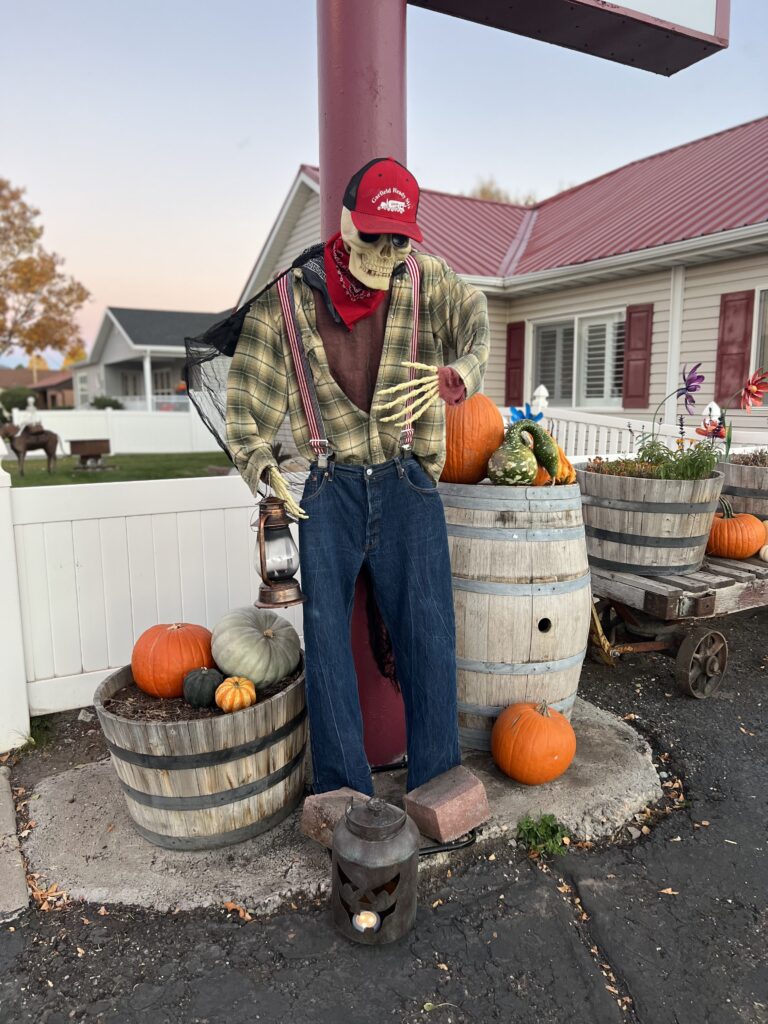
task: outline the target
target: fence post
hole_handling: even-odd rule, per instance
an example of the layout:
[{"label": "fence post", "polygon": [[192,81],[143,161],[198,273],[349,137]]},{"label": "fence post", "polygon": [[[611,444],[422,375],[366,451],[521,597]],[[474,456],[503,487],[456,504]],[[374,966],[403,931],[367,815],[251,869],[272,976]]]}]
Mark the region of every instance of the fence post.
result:
[{"label": "fence post", "polygon": [[0,670],[0,751],[5,751],[23,744],[30,734],[30,725],[27,684],[22,635],[22,623],[11,502],[11,477],[0,465],[0,650],[2,654],[2,666]]}]

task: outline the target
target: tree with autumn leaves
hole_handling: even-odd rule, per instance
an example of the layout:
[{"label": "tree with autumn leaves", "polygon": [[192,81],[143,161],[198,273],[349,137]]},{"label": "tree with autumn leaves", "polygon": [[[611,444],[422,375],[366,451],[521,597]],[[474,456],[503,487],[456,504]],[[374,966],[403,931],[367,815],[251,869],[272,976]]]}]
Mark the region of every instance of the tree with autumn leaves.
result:
[{"label": "tree with autumn leaves", "polygon": [[48,252],[41,243],[43,228],[37,221],[41,212],[24,201],[24,189],[16,188],[7,180],[0,178],[0,357],[15,348],[24,351],[30,358],[47,347],[63,353],[70,362],[84,351],[75,315],[89,297],[89,293],[83,285],[62,271],[63,261],[57,254]]}]

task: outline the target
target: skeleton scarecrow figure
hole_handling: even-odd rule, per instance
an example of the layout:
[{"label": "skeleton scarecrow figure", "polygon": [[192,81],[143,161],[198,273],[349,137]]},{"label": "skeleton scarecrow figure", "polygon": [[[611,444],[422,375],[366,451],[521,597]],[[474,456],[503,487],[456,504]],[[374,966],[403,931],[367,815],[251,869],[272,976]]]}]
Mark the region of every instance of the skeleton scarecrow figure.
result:
[{"label": "skeleton scarecrow figure", "polygon": [[[488,323],[485,296],[461,280],[440,258],[412,251],[412,241],[423,241],[417,220],[420,191],[412,174],[395,160],[379,157],[354,174],[344,195],[339,234],[301,254],[289,269],[239,311],[195,341],[188,339],[188,383],[190,396],[208,423],[224,414],[228,452],[254,495],[265,480],[300,523],[301,586],[307,597],[304,614],[307,695],[316,793],[346,787],[372,794],[350,638],[350,620],[356,578],[367,568],[377,603],[390,635],[406,711],[409,791],[460,763],[457,723],[454,611],[445,519],[436,486],[445,458],[445,404],[457,404],[480,389],[488,354]],[[270,444],[288,413],[297,450],[312,461],[299,506],[275,465]],[[214,386],[205,383],[222,352],[233,357],[225,382],[220,368]]]}]

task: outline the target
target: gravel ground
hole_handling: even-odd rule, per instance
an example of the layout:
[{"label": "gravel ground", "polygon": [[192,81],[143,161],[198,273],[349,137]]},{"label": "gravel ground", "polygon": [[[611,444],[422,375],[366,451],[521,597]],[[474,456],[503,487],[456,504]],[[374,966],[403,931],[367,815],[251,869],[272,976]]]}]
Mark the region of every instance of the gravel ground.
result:
[{"label": "gravel ground", "polygon": [[[82,904],[44,913],[36,909],[0,929],[0,1021],[57,1024],[77,1020],[187,1024],[214,1022],[353,1024],[465,1024],[487,1021],[592,1024],[719,1024],[768,1022],[766,795],[768,791],[766,704],[768,611],[728,618],[720,624],[731,644],[731,665],[721,691],[705,702],[681,697],[675,688],[670,661],[660,656],[624,659],[616,671],[586,664],[580,691],[589,700],[628,719],[651,742],[671,794],[663,807],[600,848],[574,851],[547,864],[532,861],[509,841],[458,856],[423,880],[416,928],[404,941],[380,950],[357,947],[335,937],[323,905],[290,906],[270,917],[246,920],[224,909],[173,914]],[[23,757],[13,767],[13,785],[29,787],[46,774],[103,755],[99,734],[70,715],[57,717],[48,746]],[[233,893],[237,892],[237,860],[233,864]]]}]

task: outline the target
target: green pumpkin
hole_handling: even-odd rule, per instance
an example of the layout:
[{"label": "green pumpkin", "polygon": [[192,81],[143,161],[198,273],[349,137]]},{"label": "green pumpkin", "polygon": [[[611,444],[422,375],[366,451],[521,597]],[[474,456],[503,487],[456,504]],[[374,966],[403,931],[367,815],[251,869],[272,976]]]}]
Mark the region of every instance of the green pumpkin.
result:
[{"label": "green pumpkin", "polygon": [[224,681],[224,675],[217,670],[203,667],[187,673],[183,681],[183,695],[186,702],[195,707],[205,708],[214,706],[216,689]]},{"label": "green pumpkin", "polygon": [[301,658],[300,638],[291,623],[273,611],[247,606],[227,613],[214,627],[212,638],[212,653],[217,666],[229,676],[242,676],[253,681],[257,689],[264,687],[282,680],[296,668]]},{"label": "green pumpkin", "polygon": [[[502,445],[491,456],[488,466],[488,475],[492,483],[499,485],[531,485],[535,479],[539,464],[544,467],[554,480],[557,474],[559,463],[559,454],[556,442],[545,430],[531,420],[521,420],[512,423],[508,428]],[[528,433],[533,440],[533,451],[523,440],[522,433]]]}]

